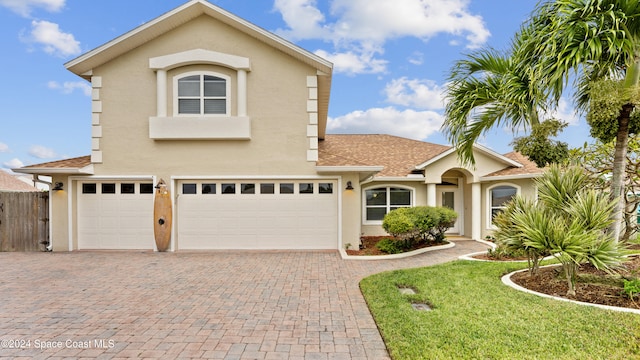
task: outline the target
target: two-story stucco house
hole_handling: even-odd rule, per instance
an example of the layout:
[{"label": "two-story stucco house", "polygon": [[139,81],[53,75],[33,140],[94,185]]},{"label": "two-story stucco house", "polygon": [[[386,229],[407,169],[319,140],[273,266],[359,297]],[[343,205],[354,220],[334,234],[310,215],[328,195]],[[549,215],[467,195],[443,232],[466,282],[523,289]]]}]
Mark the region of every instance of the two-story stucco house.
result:
[{"label": "two-story stucco house", "polygon": [[517,193],[534,196],[532,178],[540,174],[540,169],[516,153],[500,155],[487,148],[476,146],[476,168],[460,166],[453,148],[386,135],[327,135],[326,131],[333,64],[206,1],[193,0],[65,64],[68,70],[92,83],[92,148],[89,156],[29,166],[15,170],[22,173],[52,176],[55,187],[51,195],[51,242],[54,251],[85,249],[154,249],[153,218],[154,187],[161,178],[167,182],[174,198],[171,250],[200,249],[341,249],[348,243],[357,246],[361,235],[382,235],[381,220],[387,212],[397,207],[423,205],[452,207],[460,214],[452,233],[479,239],[490,233],[492,214],[499,211],[505,200]]}]

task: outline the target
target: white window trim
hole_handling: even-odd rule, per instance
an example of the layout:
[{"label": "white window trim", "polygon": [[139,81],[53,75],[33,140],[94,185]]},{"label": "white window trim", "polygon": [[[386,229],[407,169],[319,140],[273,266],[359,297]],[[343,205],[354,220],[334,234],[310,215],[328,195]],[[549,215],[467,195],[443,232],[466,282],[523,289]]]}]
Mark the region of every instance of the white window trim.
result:
[{"label": "white window trim", "polygon": [[401,185],[393,184],[377,184],[362,189],[361,195],[362,199],[362,221],[363,225],[382,225],[383,220],[367,220],[367,216],[366,191],[369,190],[381,188],[386,188],[387,203],[386,205],[388,214],[390,205],[390,195],[389,188],[397,188],[406,190],[410,191],[411,197],[411,203],[408,207],[414,207],[416,203],[416,189],[413,187]]},{"label": "white window trim", "polygon": [[491,192],[494,188],[503,186],[507,186],[512,187],[516,189],[516,196],[521,194],[521,187],[517,184],[505,182],[500,182],[502,183],[497,183],[490,186],[486,189],[485,199],[486,209],[486,229],[497,229],[497,227],[493,224],[492,219],[492,208],[493,210]]},{"label": "white window trim", "polygon": [[[173,78],[173,111],[174,117],[229,117],[231,114],[231,91],[231,78],[224,74],[208,71],[193,71],[176,74]],[[204,111],[202,103],[201,105],[201,114],[179,114],[178,82],[181,78],[197,75],[201,77],[200,88],[201,91],[200,100],[204,99],[203,86],[203,76],[214,76],[225,80],[226,93],[225,100],[226,114],[208,114],[202,113]]]}]

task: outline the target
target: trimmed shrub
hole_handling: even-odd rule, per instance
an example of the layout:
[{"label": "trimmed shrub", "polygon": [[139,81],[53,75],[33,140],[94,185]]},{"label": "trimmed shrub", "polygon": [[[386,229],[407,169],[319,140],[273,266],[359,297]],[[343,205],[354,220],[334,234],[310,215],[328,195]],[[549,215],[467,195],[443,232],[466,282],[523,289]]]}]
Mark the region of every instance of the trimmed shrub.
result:
[{"label": "trimmed shrub", "polygon": [[454,224],[457,218],[457,213],[451,209],[443,207],[432,207],[420,206],[409,208],[400,208],[393,210],[386,214],[383,220],[383,227],[386,232],[398,239],[405,242],[404,247],[410,247],[415,241],[426,241],[443,242],[446,230]]},{"label": "trimmed shrub", "polygon": [[388,238],[384,238],[376,243],[376,248],[380,249],[379,250],[388,254],[396,254],[405,251],[404,247],[400,244],[401,242]]}]

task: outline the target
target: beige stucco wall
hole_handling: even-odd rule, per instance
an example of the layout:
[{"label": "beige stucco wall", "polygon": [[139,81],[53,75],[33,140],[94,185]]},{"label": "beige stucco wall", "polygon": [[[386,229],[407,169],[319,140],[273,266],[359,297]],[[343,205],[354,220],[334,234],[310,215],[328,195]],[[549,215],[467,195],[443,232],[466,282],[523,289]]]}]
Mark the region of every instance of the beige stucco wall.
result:
[{"label": "beige stucco wall", "polygon": [[[92,70],[93,79],[99,79],[99,84],[94,84],[93,101],[93,150],[101,153],[102,161],[94,164],[94,174],[97,178],[141,175],[169,179],[174,176],[316,176],[315,162],[307,160],[310,143],[308,128],[310,119],[307,106],[310,94],[306,78],[317,75],[317,70],[261,42],[207,16],[201,16]],[[149,138],[149,118],[157,116],[157,75],[150,67],[148,59],[195,49],[201,49],[248,58],[252,68],[247,74],[247,114],[251,119],[251,140],[153,140]],[[69,213],[69,201],[77,209],[76,182],[65,176],[53,180],[65,182],[65,191],[53,194],[52,209],[54,213],[51,237],[54,251],[67,251],[70,237],[73,249],[77,248],[77,213]],[[179,73],[203,70],[225,74],[230,77],[231,116],[237,115],[237,70],[217,65],[189,65],[167,71],[167,116],[173,116],[173,77]],[[347,226],[344,232],[349,235],[359,231]]]},{"label": "beige stucco wall", "polygon": [[50,240],[53,251],[69,251],[69,219],[68,215],[69,211],[69,198],[73,196],[73,187],[67,176],[58,176],[52,176],[52,183],[63,182],[63,186],[64,190],[60,191],[51,191],[50,195],[51,211],[50,219],[51,221],[51,227]]},{"label": "beige stucco wall", "polygon": [[[102,111],[99,116],[103,134],[99,141],[104,163],[95,165],[95,175],[144,174],[167,178],[173,175],[294,175],[315,174],[315,163],[307,161],[308,140],[307,135],[308,114],[306,106],[308,97],[306,82],[307,76],[316,76],[316,70],[252,38],[206,16],[202,16],[94,70],[93,75],[101,78],[100,100],[102,104]],[[186,51],[194,49],[202,49],[250,58],[252,68],[247,77],[247,110],[252,123],[252,139],[236,141],[226,140],[167,140],[155,141],[149,138],[149,117],[156,116],[156,73],[148,67],[150,58]],[[173,76],[181,72],[205,70],[223,73],[231,77],[232,115],[235,115],[236,74],[234,70],[218,66],[190,65],[169,71],[167,76],[168,114],[172,115]],[[216,34],[213,36],[198,36],[198,34]]]}]

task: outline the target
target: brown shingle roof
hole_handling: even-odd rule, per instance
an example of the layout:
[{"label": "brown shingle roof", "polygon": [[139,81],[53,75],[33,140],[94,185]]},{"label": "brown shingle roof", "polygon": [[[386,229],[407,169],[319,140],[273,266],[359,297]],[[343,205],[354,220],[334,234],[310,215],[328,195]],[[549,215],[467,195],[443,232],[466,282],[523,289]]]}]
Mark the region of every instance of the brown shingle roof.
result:
[{"label": "brown shingle roof", "polygon": [[416,166],[429,160],[450,149],[451,147],[388,135],[375,134],[357,135],[346,134],[338,135],[332,134],[326,136],[324,140],[319,143],[319,157],[318,166],[384,166],[383,170],[376,175],[383,177],[404,177],[410,174]]},{"label": "brown shingle roof", "polygon": [[38,191],[38,189],[20,180],[15,177],[4,171],[0,170],[0,191],[18,191],[23,192],[34,191]]},{"label": "brown shingle roof", "polygon": [[527,175],[542,174],[545,170],[545,168],[538,168],[536,164],[520,153],[515,151],[502,155],[523,165],[523,167],[508,167],[504,169],[494,172],[485,176],[486,177],[513,176],[522,175]]},{"label": "brown shingle roof", "polygon": [[23,167],[23,169],[36,168],[38,169],[43,168],[48,168],[63,169],[67,168],[72,169],[77,169],[82,168],[91,164],[91,156],[84,156],[80,157],[72,158],[61,160],[44,163],[36,164]]}]

